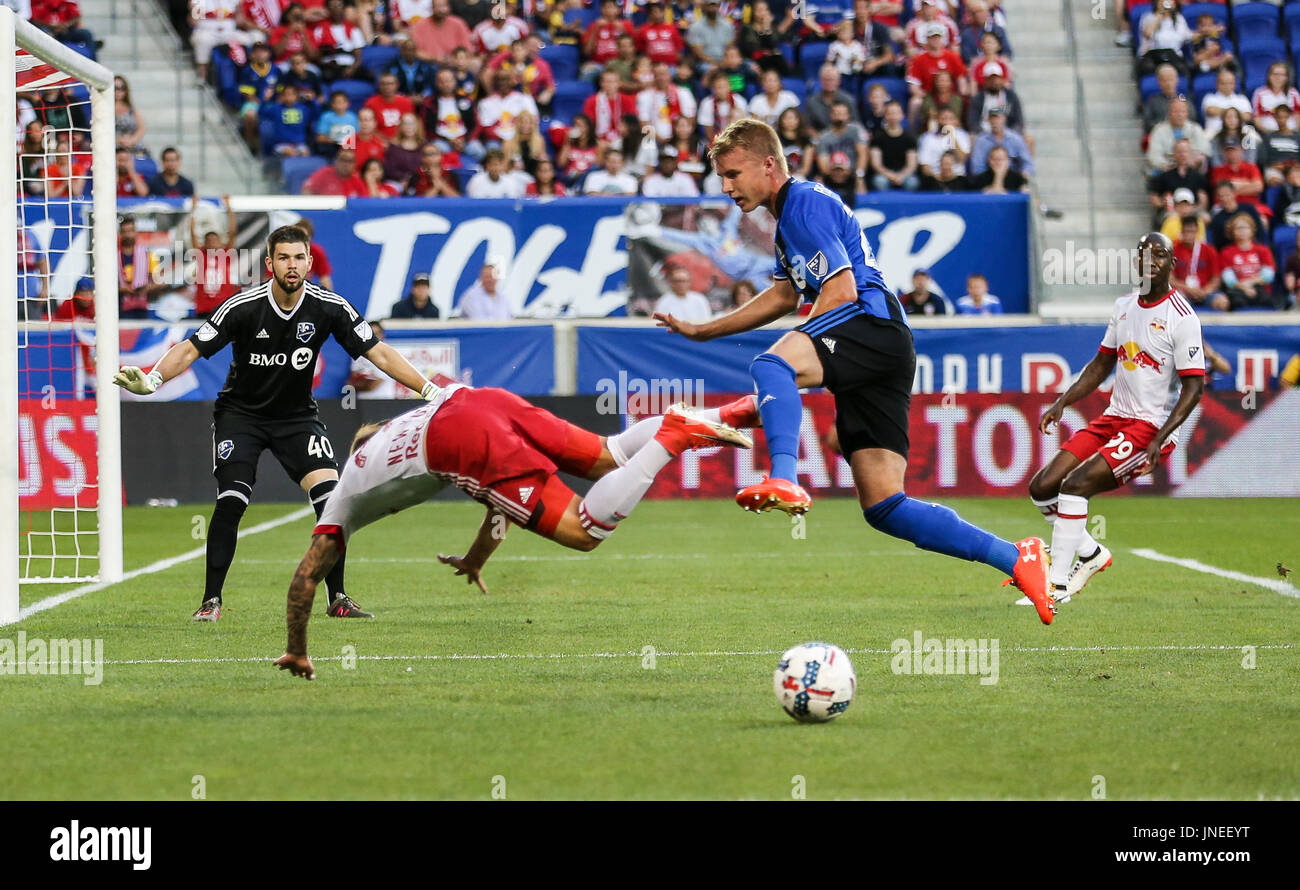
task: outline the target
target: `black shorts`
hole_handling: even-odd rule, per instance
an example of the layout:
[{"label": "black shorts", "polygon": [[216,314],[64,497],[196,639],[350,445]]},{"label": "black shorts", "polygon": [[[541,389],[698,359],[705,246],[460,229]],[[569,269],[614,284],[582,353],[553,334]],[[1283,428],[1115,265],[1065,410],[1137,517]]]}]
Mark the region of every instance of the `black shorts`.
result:
[{"label": "black shorts", "polygon": [[[910,328],[904,322],[859,314],[833,327],[810,334],[823,368],[823,385],[834,395],[837,413],[836,424],[842,454],[846,456],[862,448],[883,448],[907,457],[909,449],[909,410],[916,363],[914,344]],[[795,330],[813,325],[819,319],[813,319]]]},{"label": "black shorts", "polygon": [[213,431],[213,472],[230,464],[243,463],[251,466],[253,475],[248,479],[250,485],[255,481],[256,467],[263,451],[269,449],[294,483],[299,483],[308,473],[322,469],[337,469],[333,447],[324,424],[316,417],[291,420],[269,420],[229,411],[214,414]]}]

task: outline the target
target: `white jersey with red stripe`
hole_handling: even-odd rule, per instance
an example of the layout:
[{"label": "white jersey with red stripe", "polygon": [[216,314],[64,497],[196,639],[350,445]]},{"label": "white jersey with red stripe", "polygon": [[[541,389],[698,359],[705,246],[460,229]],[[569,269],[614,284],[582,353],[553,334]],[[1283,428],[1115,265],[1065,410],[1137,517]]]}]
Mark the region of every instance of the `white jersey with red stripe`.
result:
[{"label": "white jersey with red stripe", "polygon": [[1157,302],[1145,305],[1139,301],[1139,293],[1135,291],[1117,300],[1099,350],[1117,356],[1114,387],[1106,414],[1146,421],[1160,428],[1167,419],[1176,400],[1174,383],[1178,377],[1205,376],[1205,362],[1200,323],[1193,309],[1182,295],[1172,289]]},{"label": "white jersey with red stripe", "polygon": [[331,493],[316,527],[316,533],[341,534],[345,541],[357,530],[384,517],[428,500],[449,484],[446,477],[431,474],[427,465],[425,442],[430,422],[441,406],[454,394],[465,387],[459,383],[440,388],[435,398],[389,421],[348,458],[336,489]]}]

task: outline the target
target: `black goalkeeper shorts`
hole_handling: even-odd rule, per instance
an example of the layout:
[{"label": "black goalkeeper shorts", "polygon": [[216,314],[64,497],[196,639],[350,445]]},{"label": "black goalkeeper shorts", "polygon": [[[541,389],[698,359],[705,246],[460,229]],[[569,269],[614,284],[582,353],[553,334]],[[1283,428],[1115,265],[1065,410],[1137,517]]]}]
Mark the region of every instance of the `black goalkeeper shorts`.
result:
[{"label": "black goalkeeper shorts", "polygon": [[250,485],[255,481],[256,467],[263,451],[269,449],[293,482],[298,483],[311,472],[322,469],[337,469],[333,447],[324,424],[316,417],[291,420],[263,419],[232,411],[225,411],[214,414],[213,431],[213,473],[225,465],[240,463],[251,465],[253,475],[248,480]]}]

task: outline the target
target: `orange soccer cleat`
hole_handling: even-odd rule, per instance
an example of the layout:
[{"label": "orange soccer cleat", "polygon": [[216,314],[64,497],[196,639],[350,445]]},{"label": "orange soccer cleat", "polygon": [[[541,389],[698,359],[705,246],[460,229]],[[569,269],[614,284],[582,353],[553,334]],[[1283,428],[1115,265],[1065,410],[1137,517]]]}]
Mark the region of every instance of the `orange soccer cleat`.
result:
[{"label": "orange soccer cleat", "polygon": [[752,448],[752,441],[744,434],[723,423],[716,423],[703,419],[684,406],[674,405],[665,412],[661,426],[654,438],[673,455],[678,455],[689,449],[722,445],[731,445],[742,448]]},{"label": "orange soccer cleat", "polygon": [[719,408],[722,421],[732,427],[738,429],[751,429],[761,426],[761,417],[757,408],[757,395],[749,394]]},{"label": "orange soccer cleat", "polygon": [[811,498],[804,488],[789,480],[765,476],[761,482],[747,487],[737,493],[735,502],[747,511],[762,512],[775,508],[791,515],[802,515],[810,509],[812,504]]},{"label": "orange soccer cleat", "polygon": [[1017,542],[1020,555],[1015,565],[1013,578],[1005,581],[1003,585],[1012,584],[1024,592],[1036,609],[1042,623],[1050,625],[1053,621],[1056,610],[1055,602],[1051,595],[1051,586],[1049,576],[1050,558],[1044,543],[1041,538],[1031,537]]}]

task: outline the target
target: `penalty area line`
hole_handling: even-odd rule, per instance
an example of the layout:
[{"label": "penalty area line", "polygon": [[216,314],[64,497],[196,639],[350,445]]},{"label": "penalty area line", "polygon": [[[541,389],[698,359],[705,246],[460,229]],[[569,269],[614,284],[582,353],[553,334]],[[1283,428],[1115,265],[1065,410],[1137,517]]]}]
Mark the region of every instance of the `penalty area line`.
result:
[{"label": "penalty area line", "polygon": [[[20,609],[16,624],[36,614],[68,602],[142,576],[157,573],[205,555],[206,545],[124,573],[122,578],[115,582],[95,582],[42,599]],[[254,535],[298,520],[314,514],[313,508],[309,506],[291,512],[275,519],[264,522],[239,531],[238,538]]]},{"label": "penalty area line", "polygon": [[1148,548],[1141,548],[1130,551],[1135,555],[1150,560],[1172,564],[1195,571],[1245,583],[1257,585],[1291,598],[1300,598],[1300,590],[1285,580],[1253,576],[1212,566],[1193,559],[1173,557]]},{"label": "penalty area line", "polygon": [[[561,653],[540,654],[534,653],[464,653],[397,655],[313,656],[313,662],[339,662],[346,658],[374,662],[437,661],[552,660],[601,659],[639,659],[646,656],[642,651],[621,652]],[[1054,646],[1001,648],[1002,653],[1068,653],[1157,652],[1241,651],[1245,645],[1195,644],[1191,645],[1125,646]],[[107,666],[268,663],[278,656],[230,657],[103,660]],[[711,650],[707,651],[655,651],[655,658],[730,657],[766,657],[782,655],[785,650],[758,650],[740,651]],[[895,649],[847,648],[843,651],[852,655],[896,655]],[[1255,650],[1288,650],[1295,647],[1291,644],[1251,644]]]}]

